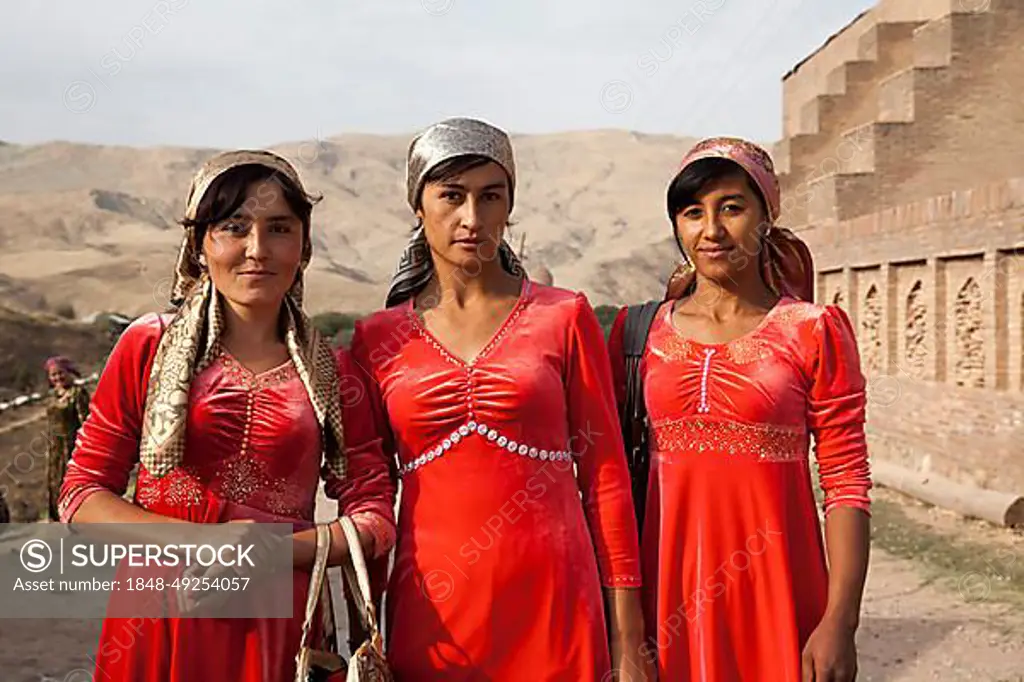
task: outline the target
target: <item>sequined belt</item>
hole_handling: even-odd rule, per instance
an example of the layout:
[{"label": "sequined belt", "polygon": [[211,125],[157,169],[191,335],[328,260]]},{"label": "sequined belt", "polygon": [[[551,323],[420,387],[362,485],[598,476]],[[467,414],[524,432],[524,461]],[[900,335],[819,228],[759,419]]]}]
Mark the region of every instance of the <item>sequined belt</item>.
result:
[{"label": "sequined belt", "polygon": [[443,456],[462,440],[475,435],[485,438],[511,453],[543,461],[570,461],[573,454],[569,451],[556,451],[536,448],[523,443],[519,443],[503,435],[496,429],[474,421],[470,421],[455,430],[438,445],[404,464],[399,469],[399,475],[403,476]]},{"label": "sequined belt", "polygon": [[677,452],[704,452],[748,458],[758,461],[773,462],[798,461],[807,458],[808,436],[805,428],[766,424],[754,424],[732,421],[697,418],[675,418],[656,421],[651,425],[653,449],[660,453]]}]

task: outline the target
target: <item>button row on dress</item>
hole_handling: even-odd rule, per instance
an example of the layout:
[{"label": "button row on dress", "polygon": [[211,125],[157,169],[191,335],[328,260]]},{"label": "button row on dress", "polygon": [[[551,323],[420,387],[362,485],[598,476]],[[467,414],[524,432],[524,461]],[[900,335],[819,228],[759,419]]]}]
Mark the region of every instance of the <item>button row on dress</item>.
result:
[{"label": "button row on dress", "polygon": [[253,395],[250,391],[247,398],[245,421],[242,442],[240,450],[242,455],[246,455],[248,447],[250,430],[252,422],[252,415],[254,399]]},{"label": "button row on dress", "polygon": [[698,408],[698,413],[708,413],[710,410],[707,400],[707,387],[711,358],[716,349],[710,348],[705,350],[705,356],[701,378],[700,399],[700,404]]},{"label": "button row on dress", "polygon": [[509,439],[494,429],[483,424],[478,424],[474,421],[470,421],[452,432],[441,444],[416,458],[403,465],[399,470],[399,475],[405,475],[419,468],[443,455],[462,439],[474,434],[483,436],[509,452],[544,461],[569,461],[573,458],[569,451],[551,451],[528,446]]}]

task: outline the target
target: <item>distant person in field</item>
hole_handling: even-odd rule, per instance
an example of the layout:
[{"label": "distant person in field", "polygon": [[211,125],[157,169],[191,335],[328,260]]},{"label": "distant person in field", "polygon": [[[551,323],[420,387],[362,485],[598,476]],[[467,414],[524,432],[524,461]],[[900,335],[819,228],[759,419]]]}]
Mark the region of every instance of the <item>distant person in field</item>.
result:
[{"label": "distant person in field", "polygon": [[[310,574],[318,542],[313,510],[321,477],[328,497],[338,500],[339,513],[353,519],[365,554],[371,557],[386,555],[394,541],[393,484],[371,417],[359,411],[367,402],[355,401],[343,409],[338,378],[343,374],[350,389],[359,376],[344,352],[336,354],[303,312],[303,275],[312,256],[311,213],[316,200],[306,192],[294,167],[282,158],[264,151],[237,151],[212,157],[196,174],[185,203],[184,228],[172,292],[173,313],[142,315],[123,332],[107,362],[61,491],[61,519],[78,523],[234,524],[240,546],[252,543],[251,522],[292,524],[295,591],[292,619],[184,618],[105,620],[96,658],[96,679],[178,682],[293,682]],[[328,524],[328,566],[346,563],[350,548],[337,520]],[[121,498],[134,464],[140,463],[134,504]],[[323,632],[314,619],[312,647]]]},{"label": "distant person in field", "polygon": [[53,521],[59,521],[58,502],[61,487],[79,430],[89,414],[90,395],[85,387],[76,385],[75,380],[81,378],[80,372],[69,358],[62,356],[54,356],[45,361],[44,366],[53,395],[47,406],[48,434],[48,447],[47,468],[48,518]]},{"label": "distant person in field", "polygon": [[369,372],[370,400],[377,403],[387,451],[397,456],[402,484],[399,536],[387,596],[388,657],[398,679],[414,681],[647,680],[637,657],[642,638],[638,544],[625,457],[616,419],[611,371],[598,319],[584,295],[531,282],[505,238],[515,192],[516,174],[511,142],[504,132],[478,119],[456,118],[437,123],[412,140],[407,159],[407,201],[418,221],[389,289],[385,309],[356,324],[351,346],[356,362]]},{"label": "distant person in field", "polygon": [[[852,681],[857,673],[855,639],[869,554],[869,470],[864,428],[866,397],[854,331],[842,308],[813,304],[814,271],[808,249],[796,236],[776,224],[780,210],[779,184],[768,152],[742,139],[718,138],[701,142],[688,153],[667,191],[668,216],[684,263],[672,278],[664,302],[651,302],[652,318],[621,311],[612,329],[609,344],[639,505],[647,634],[644,654],[656,660],[662,680]],[[809,455],[812,440],[824,494],[825,542],[823,547]],[[636,425],[627,405],[638,404],[649,420]],[[627,350],[640,361],[627,373]]]}]

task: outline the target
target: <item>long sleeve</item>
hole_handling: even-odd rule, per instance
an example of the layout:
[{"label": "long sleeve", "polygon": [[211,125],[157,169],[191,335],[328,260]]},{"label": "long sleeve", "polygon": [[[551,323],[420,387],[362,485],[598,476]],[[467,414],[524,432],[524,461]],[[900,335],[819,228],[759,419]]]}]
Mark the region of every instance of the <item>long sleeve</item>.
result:
[{"label": "long sleeve", "polygon": [[620,416],[626,401],[626,377],[624,336],[625,330],[625,324],[628,308],[624,306],[616,316],[609,333],[608,340],[608,349],[610,358],[617,408]]},{"label": "long sleeve", "polygon": [[162,330],[162,321],[154,313],[138,319],[122,334],[106,363],[91,402],[88,416],[79,431],[76,444],[64,478],[58,504],[61,521],[70,522],[85,499],[99,490],[108,490],[120,496],[125,492],[131,470],[139,458],[138,453],[146,388],[149,373]]},{"label": "long sleeve", "polygon": [[854,332],[846,313],[836,306],[827,306],[814,327],[815,358],[811,373],[812,383],[809,393],[808,423],[814,437],[821,484],[825,496],[824,509],[826,514],[837,506],[852,506],[869,512],[871,480],[865,432],[866,394]]},{"label": "long sleeve", "polygon": [[633,510],[630,480],[615,403],[612,375],[608,352],[598,320],[585,295],[576,294],[576,307],[568,333],[566,368],[566,397],[568,408],[571,449],[577,458],[579,482],[585,513],[596,550],[602,582],[606,587],[636,587],[641,585],[637,528]]},{"label": "long sleeve", "polygon": [[[357,402],[361,405],[358,410],[359,417],[376,438],[392,493],[389,500],[393,505],[398,480],[394,440],[377,380],[374,373],[369,350],[361,321],[357,322],[350,343],[350,350],[345,354],[346,370],[350,376],[358,377],[359,381],[352,380],[351,388],[346,392],[343,378],[343,409],[351,413],[350,404]],[[373,596],[379,613],[388,581],[389,554],[375,552],[376,556],[367,558],[367,567]],[[367,636],[346,585],[347,604],[349,619],[349,642],[358,646]],[[392,506],[392,524],[394,519]]]},{"label": "long sleeve", "polygon": [[364,375],[354,364],[349,352],[342,350],[337,353],[341,395],[347,475],[342,481],[330,475],[325,484],[325,494],[339,502],[339,514],[349,516],[359,530],[367,531],[374,539],[373,557],[386,556],[394,544],[396,535],[394,509],[396,486],[391,476],[374,415],[373,399],[369,394]]}]

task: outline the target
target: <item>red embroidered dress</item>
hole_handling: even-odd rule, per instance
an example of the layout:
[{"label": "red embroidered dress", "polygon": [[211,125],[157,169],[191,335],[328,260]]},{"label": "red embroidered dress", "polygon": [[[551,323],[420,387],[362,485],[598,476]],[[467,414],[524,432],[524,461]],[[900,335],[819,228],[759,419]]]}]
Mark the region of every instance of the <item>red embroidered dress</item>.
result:
[{"label": "red embroidered dress", "polygon": [[[685,338],[671,323],[672,302],[663,305],[653,323],[641,367],[652,432],[651,468],[642,549],[648,652],[657,655],[662,680],[791,682],[800,680],[800,658],[804,644],[826,610],[828,576],[808,457],[810,439],[814,437],[827,513],[841,504],[868,509],[869,469],[864,435],[865,387],[853,331],[843,310],[783,298],[755,330],[728,344],[704,344]],[[619,400],[624,401],[623,310],[612,329],[610,347]]]},{"label": "red embroidered dress", "polygon": [[402,483],[396,556],[387,594],[388,655],[399,680],[601,680],[610,666],[601,587],[639,586],[639,557],[625,458],[615,410],[610,366],[597,318],[583,295],[526,282],[517,305],[491,341],[470,364],[451,355],[422,325],[409,302],[377,314],[357,327],[352,342],[353,357],[368,370],[388,423],[381,425],[398,457]]},{"label": "red embroidered dress", "polygon": [[[239,519],[292,524],[296,530],[311,527],[321,468],[321,435],[313,407],[293,363],[255,375],[223,351],[214,362],[197,374],[191,385],[184,463],[159,480],[140,469],[134,503],[154,513],[198,523],[216,523]],[[189,682],[208,680],[250,682],[292,682],[309,573],[294,572],[294,619],[105,619],[96,659],[96,679]],[[92,401],[90,416],[82,428],[62,489],[60,508],[62,520],[71,521],[84,499],[101,489],[123,494],[138,453],[146,383],[164,324],[157,315],[146,315],[126,330],[109,358]],[[395,491],[372,419],[361,411],[367,405],[349,406],[343,414],[348,475],[344,482],[330,477],[324,486],[327,496],[339,500],[339,510],[373,533],[376,553],[388,552],[394,537],[393,497]],[[347,353],[339,357],[339,375],[354,375]]]}]

